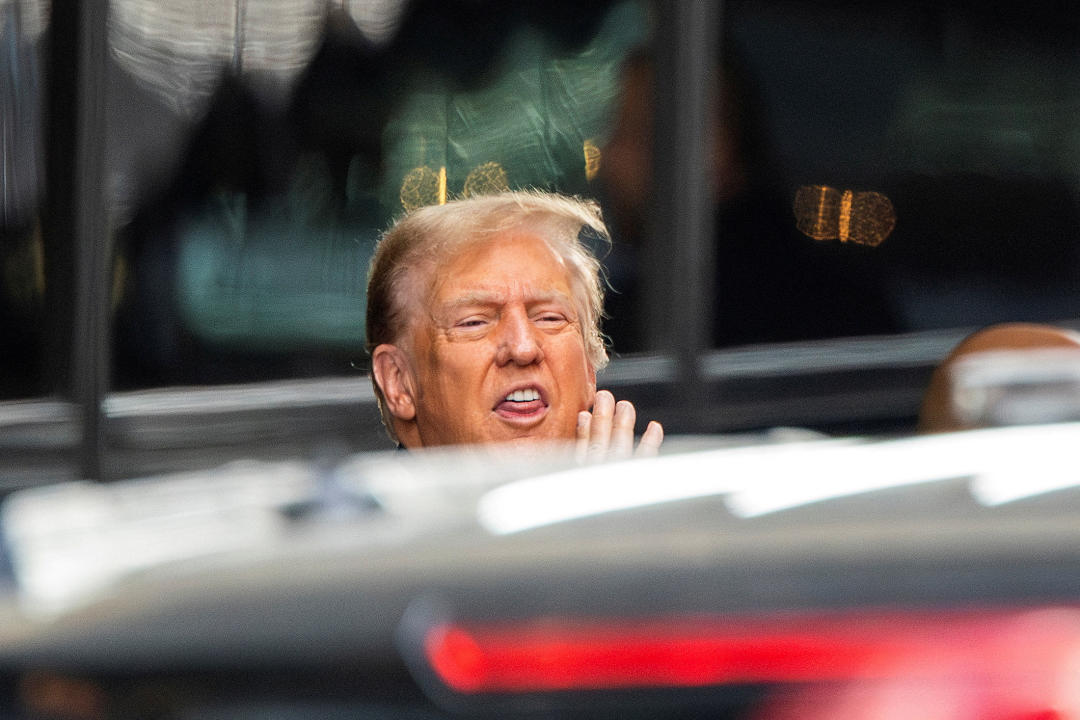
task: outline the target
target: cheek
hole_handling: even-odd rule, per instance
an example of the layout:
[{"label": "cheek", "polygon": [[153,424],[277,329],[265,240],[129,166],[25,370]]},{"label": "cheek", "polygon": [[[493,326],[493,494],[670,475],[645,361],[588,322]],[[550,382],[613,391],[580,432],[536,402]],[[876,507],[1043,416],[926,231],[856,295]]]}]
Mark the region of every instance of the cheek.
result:
[{"label": "cheek", "polygon": [[562,345],[558,354],[560,359],[558,370],[560,384],[567,389],[579,387],[583,398],[590,402],[595,390],[595,374],[587,358],[582,341],[578,338],[568,338]]},{"label": "cheek", "polygon": [[471,388],[482,382],[487,367],[491,364],[487,357],[487,349],[471,343],[466,346],[461,344],[448,344],[432,352],[428,379],[432,386],[441,388],[444,394]]}]

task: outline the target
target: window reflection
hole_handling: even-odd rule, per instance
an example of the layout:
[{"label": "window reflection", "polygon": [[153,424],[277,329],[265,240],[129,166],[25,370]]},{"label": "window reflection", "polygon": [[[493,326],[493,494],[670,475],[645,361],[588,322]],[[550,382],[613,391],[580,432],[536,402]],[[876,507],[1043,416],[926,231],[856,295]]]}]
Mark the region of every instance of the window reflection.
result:
[{"label": "window reflection", "polygon": [[45,282],[45,262],[40,215],[44,192],[45,174],[43,109],[45,102],[42,37],[48,25],[48,4],[26,0],[0,0],[0,337],[0,398],[25,397],[44,392],[41,368]]},{"label": "window reflection", "polygon": [[[365,262],[378,230],[406,208],[501,187],[538,186],[597,197],[617,235],[605,262],[613,285],[607,330],[618,353],[647,349],[638,334],[645,311],[635,292],[653,268],[640,266],[644,244],[665,242],[649,194],[652,169],[671,158],[652,155],[654,66],[663,49],[650,45],[650,4],[628,1],[503,5],[487,2],[441,3],[429,0],[207,0],[172,3],[114,0],[108,4],[108,204],[116,241],[115,381],[122,388],[347,373],[360,353]],[[1060,322],[1080,312],[1080,239],[1077,19],[1055,3],[1037,2],[1027,11],[967,4],[868,6],[735,0],[725,4],[722,55],[714,59],[720,105],[709,112],[717,142],[701,156],[715,184],[716,253],[713,342],[717,346],[911,331],[1009,321]],[[62,325],[41,320],[74,256],[56,257],[65,233],[50,232],[47,195],[61,179],[45,177],[46,146],[69,132],[59,125],[65,106],[45,125],[45,103],[77,88],[64,72],[50,78],[42,50],[52,11],[43,0],[0,0],[0,213],[0,323],[10,342],[0,354],[5,398],[41,392],[43,328]]]},{"label": "window reflection", "polygon": [[109,0],[109,44],[118,65],[175,112],[196,117],[205,111],[205,104],[219,83],[223,71],[261,77],[258,86],[275,95],[285,95],[290,85],[306,66],[317,49],[327,10],[324,0],[179,0],[164,3],[153,0]]},{"label": "window reflection", "polygon": [[1017,320],[1051,322],[1075,317],[1080,310],[1078,246],[1080,231],[1076,163],[1078,128],[1072,109],[1080,102],[1077,20],[1074,11],[1055,3],[1039,2],[1024,6],[947,3],[931,6],[849,6],[776,2],[764,4],[732,3],[731,42],[745,53],[747,67],[759,88],[765,114],[762,124],[769,131],[790,199],[800,186],[831,186],[841,194],[847,189],[879,192],[893,204],[897,223],[884,242],[872,248],[849,243],[821,243],[832,267],[844,267],[876,288],[898,331],[975,326]]},{"label": "window reflection", "polygon": [[38,51],[38,41],[47,21],[45,3],[4,0],[0,2],[0,76],[3,80],[0,92],[0,211],[5,228],[25,223],[36,211],[43,182],[43,165],[41,116],[43,97],[41,62]]},{"label": "window reflection", "polygon": [[[716,142],[701,158],[715,187],[716,253],[713,343],[718,346],[976,326],[1005,321],[1058,322],[1080,314],[1080,181],[1076,172],[1080,133],[1075,111],[1080,99],[1076,13],[1058,4],[1042,1],[1028,7],[947,3],[930,6],[734,1],[724,4],[723,56],[715,60],[719,106],[708,113]],[[642,262],[644,242],[663,242],[664,227],[653,227],[648,177],[667,158],[651,156],[655,56],[646,52],[627,63],[620,109],[601,173],[620,243],[616,247],[625,292],[613,298],[617,348],[646,349],[631,318],[642,311],[636,287],[651,271]]]},{"label": "window reflection", "polygon": [[[183,383],[241,382],[278,377],[352,373],[352,361],[363,361],[364,288],[368,263],[377,233],[406,208],[503,188],[541,187],[591,195],[618,88],[619,68],[627,52],[647,39],[647,11],[639,2],[561,3],[515,9],[485,3],[445,6],[440,3],[272,2],[256,11],[254,2],[170,6],[119,0],[110,18],[113,59],[113,189],[120,219],[119,248],[129,271],[115,325],[115,384],[121,388]],[[135,106],[143,122],[136,143],[128,141],[124,113]],[[281,46],[281,53],[259,50]]]}]

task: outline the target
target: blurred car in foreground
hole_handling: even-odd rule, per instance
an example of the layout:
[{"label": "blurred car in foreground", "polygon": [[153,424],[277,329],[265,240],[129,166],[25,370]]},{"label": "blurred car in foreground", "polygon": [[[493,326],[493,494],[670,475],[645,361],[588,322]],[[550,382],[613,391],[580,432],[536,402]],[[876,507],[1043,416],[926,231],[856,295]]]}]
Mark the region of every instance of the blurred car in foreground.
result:
[{"label": "blurred car in foreground", "polygon": [[792,430],[730,438],[675,438],[662,457],[578,468],[559,453],[378,453],[353,456],[332,464],[242,463],[204,472],[112,484],[70,483],[15,493],[3,505],[4,543],[12,581],[0,625],[0,672],[6,717],[271,718],[615,717],[878,718],[1080,718],[1080,491],[1071,461],[1080,425],[1065,423],[893,439],[828,438]]}]

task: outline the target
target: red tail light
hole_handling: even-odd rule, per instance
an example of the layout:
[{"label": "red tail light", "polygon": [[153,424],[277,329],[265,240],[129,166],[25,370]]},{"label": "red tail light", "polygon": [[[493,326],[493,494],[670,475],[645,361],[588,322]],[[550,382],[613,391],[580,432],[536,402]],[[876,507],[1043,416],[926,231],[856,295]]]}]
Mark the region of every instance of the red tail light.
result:
[{"label": "red tail light", "polygon": [[690,617],[646,621],[545,619],[514,623],[453,623],[433,625],[423,638],[425,659],[445,685],[461,694],[533,692],[623,688],[698,687],[715,685],[883,679],[894,676],[900,667],[909,675],[924,667],[930,672],[953,669],[985,671],[988,657],[996,657],[1002,666],[1020,655],[1031,658],[1034,667],[1080,649],[1080,610],[1018,611],[1006,612],[931,613],[918,612],[739,618]]}]

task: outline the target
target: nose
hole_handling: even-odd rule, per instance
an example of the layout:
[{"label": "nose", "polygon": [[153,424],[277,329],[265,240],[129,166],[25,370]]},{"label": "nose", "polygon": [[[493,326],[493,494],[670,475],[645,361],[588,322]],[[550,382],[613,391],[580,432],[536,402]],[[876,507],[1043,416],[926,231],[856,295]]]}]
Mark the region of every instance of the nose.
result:
[{"label": "nose", "polygon": [[500,318],[498,333],[497,364],[501,366],[512,363],[521,366],[539,363],[543,358],[543,353],[540,330],[534,326],[526,311],[522,308],[505,310]]}]

